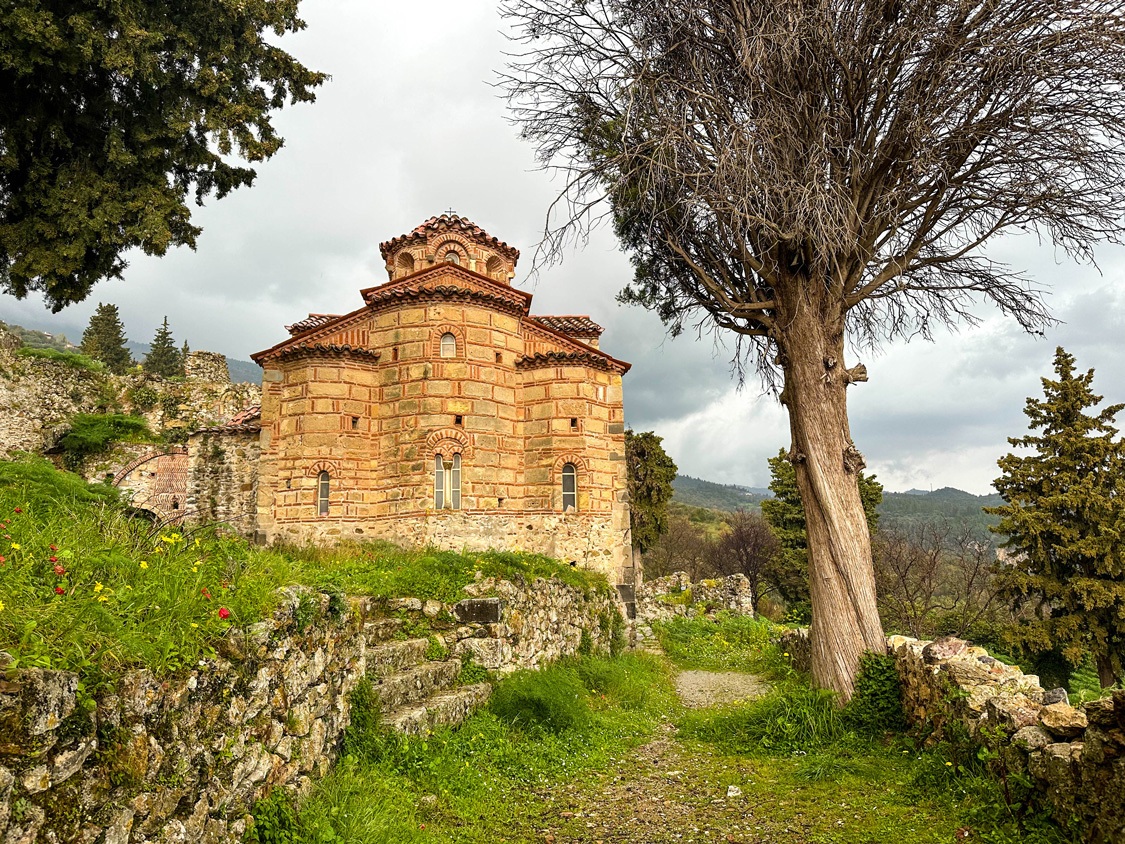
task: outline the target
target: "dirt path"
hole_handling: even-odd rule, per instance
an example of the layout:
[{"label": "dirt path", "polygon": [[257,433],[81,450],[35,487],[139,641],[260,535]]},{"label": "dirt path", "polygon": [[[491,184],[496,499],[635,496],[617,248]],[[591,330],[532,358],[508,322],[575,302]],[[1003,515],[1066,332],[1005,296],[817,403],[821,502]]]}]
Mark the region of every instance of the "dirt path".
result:
[{"label": "dirt path", "polygon": [[[547,844],[654,844],[765,842],[763,827],[754,820],[754,808],[743,795],[741,786],[756,774],[754,761],[718,759],[699,748],[686,749],[675,739],[676,727],[667,723],[657,738],[618,760],[614,771],[599,782],[558,787],[537,795],[548,805],[539,839]],[[699,708],[730,704],[762,695],[769,687],[757,676],[732,672],[683,671],[676,676],[676,689],[686,707]]]}]

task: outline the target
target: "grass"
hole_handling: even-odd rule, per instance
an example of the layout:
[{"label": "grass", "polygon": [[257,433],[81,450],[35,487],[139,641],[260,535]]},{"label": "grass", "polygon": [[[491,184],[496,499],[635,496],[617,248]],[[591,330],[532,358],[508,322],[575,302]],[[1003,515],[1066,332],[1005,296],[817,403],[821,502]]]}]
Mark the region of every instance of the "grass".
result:
[{"label": "grass", "polygon": [[37,457],[12,462],[0,461],[0,649],[12,655],[15,667],[32,666],[74,670],[96,683],[130,667],[146,666],[160,675],[175,671],[213,653],[213,646],[229,629],[262,619],[276,608],[279,587],[300,584],[331,593],[458,600],[478,574],[524,580],[555,576],[586,591],[609,589],[602,577],[535,555],[404,550],[385,543],[351,544],[329,549],[256,547],[241,538],[209,529],[179,531],[133,517],[110,486],[89,484]]},{"label": "grass", "polygon": [[62,364],[74,368],[94,372],[105,372],[105,366],[101,362],[82,354],[60,350],[48,347],[37,347],[23,346],[16,350],[16,354],[22,357],[41,359]]},{"label": "grass", "polygon": [[296,842],[462,842],[474,844],[531,839],[510,836],[541,826],[545,809],[532,795],[549,787],[580,780],[608,767],[631,748],[646,739],[675,708],[674,695],[665,665],[652,656],[632,654],[618,657],[594,656],[569,659],[539,672],[521,672],[500,682],[489,706],[473,716],[458,730],[441,729],[426,737],[402,737],[382,732],[366,711],[365,694],[360,691],[356,718],[345,742],[346,757],[300,809]]}]

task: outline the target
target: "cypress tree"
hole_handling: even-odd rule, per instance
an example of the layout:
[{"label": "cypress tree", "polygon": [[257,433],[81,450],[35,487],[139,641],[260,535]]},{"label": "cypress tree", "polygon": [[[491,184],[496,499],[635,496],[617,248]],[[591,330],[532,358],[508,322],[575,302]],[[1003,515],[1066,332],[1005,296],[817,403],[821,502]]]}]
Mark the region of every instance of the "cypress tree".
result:
[{"label": "cypress tree", "polygon": [[1032,453],[1008,454],[997,461],[1003,475],[993,484],[1007,504],[985,510],[1002,518],[993,530],[1008,537],[1003,546],[1013,552],[1012,565],[1004,567],[998,577],[1005,596],[1024,611],[1008,633],[1013,646],[1023,654],[1045,653],[1057,647],[1071,664],[1078,667],[1091,654],[1095,659],[1102,687],[1110,686],[1121,676],[1125,633],[1125,545],[1120,537],[1125,528],[1125,449],[1112,423],[1125,404],[1110,405],[1099,412],[1092,411],[1103,399],[1092,392],[1093,369],[1076,375],[1073,357],[1059,347],[1053,360],[1057,380],[1043,379],[1044,399],[1028,398],[1024,412],[1035,434],[1009,439],[1010,445]]},{"label": "cypress tree", "polygon": [[662,446],[662,438],[651,432],[634,433],[630,428],[625,431],[625,452],[628,476],[627,481],[630,500],[630,518],[632,543],[633,547],[643,552],[648,550],[667,529],[668,517],[668,504],[673,494],[672,482],[677,475],[677,466]]},{"label": "cypress tree", "polygon": [[82,336],[81,345],[82,353],[105,364],[109,371],[115,374],[124,374],[133,363],[133,359],[126,345],[126,337],[117,306],[100,302]]},{"label": "cypress tree", "polygon": [[149,351],[144,360],[143,367],[145,371],[167,378],[176,377],[182,377],[184,373],[183,360],[180,351],[177,349],[168,325],[167,317],[165,317],[162,326],[157,329]]}]

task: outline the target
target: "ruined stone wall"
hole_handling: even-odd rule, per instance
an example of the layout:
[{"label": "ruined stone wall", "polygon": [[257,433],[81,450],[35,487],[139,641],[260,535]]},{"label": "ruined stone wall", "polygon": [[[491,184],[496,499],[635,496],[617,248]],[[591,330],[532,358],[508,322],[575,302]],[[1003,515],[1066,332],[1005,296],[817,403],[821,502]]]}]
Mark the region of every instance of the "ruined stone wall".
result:
[{"label": "ruined stone wall", "polygon": [[740,574],[694,582],[686,572],[676,572],[666,576],[645,582],[635,588],[635,636],[638,642],[655,639],[651,624],[678,618],[689,618],[721,610],[751,617],[755,616],[750,585],[746,577]]},{"label": "ruined stone wall", "polygon": [[[189,672],[161,680],[144,671],[128,672],[111,690],[90,701],[79,693],[76,674],[24,668],[0,680],[0,841],[13,844],[77,841],[122,844],[241,841],[253,803],[278,786],[300,795],[329,770],[336,757],[339,739],[350,720],[349,694],[367,673],[383,694],[408,642],[387,639],[402,623],[385,612],[407,613],[430,620],[454,654],[469,653],[481,664],[500,673],[541,666],[586,644],[603,651],[620,622],[608,593],[587,594],[553,579],[520,585],[483,578],[466,590],[478,596],[451,606],[408,598],[383,604],[373,599],[350,599],[337,614],[338,601],[296,588],[284,590],[284,602],[273,618],[229,633],[219,649],[221,657],[205,660]],[[319,607],[319,620],[302,630],[296,609],[310,599]]]},{"label": "ruined stone wall", "polygon": [[230,383],[230,376],[226,357],[219,353],[203,351],[190,351],[184,362],[185,377],[189,380],[195,380],[218,384]]},{"label": "ruined stone wall", "polygon": [[194,433],[189,439],[187,453],[187,475],[185,501],[186,516],[193,522],[209,524],[220,523],[245,536],[253,536],[257,528],[258,463],[260,455],[260,437],[258,431],[212,431]]},{"label": "ruined stone wall", "polygon": [[[931,642],[893,635],[887,640],[902,684],[905,713],[909,721],[935,740],[954,739],[961,734],[995,754],[996,763],[1010,774],[1029,777],[1043,802],[1063,825],[1074,822],[1086,841],[1107,844],[1125,841],[1125,691],[1115,690],[1110,696],[1072,707],[1065,689],[1043,690],[1036,675],[1029,675],[990,656],[984,649],[950,637]],[[806,629],[786,633],[781,644],[797,668],[808,671],[810,656]]]}]

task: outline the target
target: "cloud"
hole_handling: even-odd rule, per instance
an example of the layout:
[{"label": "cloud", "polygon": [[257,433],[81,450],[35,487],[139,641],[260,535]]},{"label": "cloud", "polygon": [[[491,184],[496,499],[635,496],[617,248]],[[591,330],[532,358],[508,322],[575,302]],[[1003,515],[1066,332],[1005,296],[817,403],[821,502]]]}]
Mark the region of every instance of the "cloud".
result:
[{"label": "cloud", "polygon": [[[670,339],[654,314],[617,304],[614,297],[632,275],[631,266],[606,228],[534,278],[528,277],[548,206],[561,185],[536,166],[533,148],[519,138],[494,85],[506,45],[495,5],[434,0],[425,7],[357,0],[305,0],[301,7],[309,29],[279,42],[310,66],[333,74],[314,104],[285,109],[275,120],[287,144],[274,159],[258,167],[256,184],[194,211],[204,230],[196,251],[180,249],[160,259],[134,254],[124,281],[102,282],[88,301],[52,317],[38,300],[0,297],[0,319],[79,337],[99,300],[119,305],[129,338],[148,342],[166,313],[176,339],[242,359],[285,338],[284,326],[312,311],[343,312],[360,306],[359,289],[386,279],[377,245],[452,207],[522,251],[517,283],[534,294],[536,313],[587,313],[606,328],[601,347],[634,365],[625,379],[626,420],[638,430],[655,430],[685,473],[723,482],[762,486],[768,481],[767,459],[789,443],[788,423],[782,408],[752,380],[736,392],[730,373],[731,346],[710,336]],[[1102,275],[1028,236],[997,241],[989,255],[1027,272],[1047,295],[1062,323],[1037,337],[1024,336],[1015,323],[981,306],[982,326],[938,335],[935,342],[896,343],[861,358],[871,370],[871,382],[849,390],[852,436],[888,489],[953,485],[984,493],[1007,438],[1024,432],[1023,400],[1040,392],[1039,378],[1048,374],[1055,346],[1061,344],[1097,373],[1096,386],[1111,400],[1125,400],[1125,249],[1098,249]]]}]

